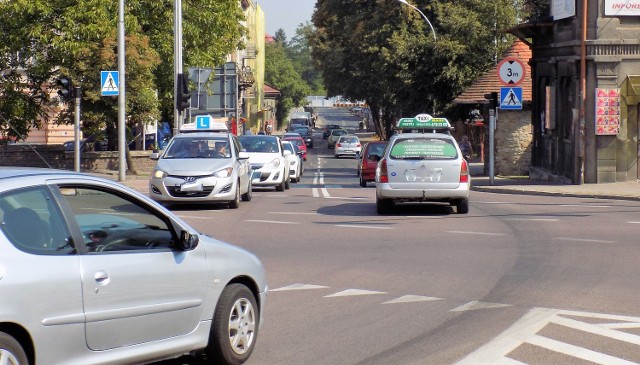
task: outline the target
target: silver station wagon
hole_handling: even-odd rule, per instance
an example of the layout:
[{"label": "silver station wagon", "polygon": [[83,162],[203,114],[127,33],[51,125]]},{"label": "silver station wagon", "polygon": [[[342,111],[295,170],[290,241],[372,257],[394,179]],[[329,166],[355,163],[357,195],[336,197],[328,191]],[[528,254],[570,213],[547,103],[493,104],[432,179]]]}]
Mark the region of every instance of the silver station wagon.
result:
[{"label": "silver station wagon", "polygon": [[220,241],[198,232],[153,200],[116,182],[74,172],[43,169],[0,168],[0,343],[0,365],[36,365],[142,364],[191,354],[213,364],[241,364],[249,358],[255,346],[268,290],[263,266],[257,257],[243,249]]},{"label": "silver station wagon", "polygon": [[449,134],[450,124],[445,118],[433,118],[427,114],[422,114],[412,118],[404,118],[399,121],[398,128],[401,132],[391,137],[376,170],[376,205],[378,214],[387,214],[393,210],[395,203],[410,202],[444,202],[456,207],[457,213],[468,213],[468,204],[471,180],[467,163],[463,157],[455,138]]}]

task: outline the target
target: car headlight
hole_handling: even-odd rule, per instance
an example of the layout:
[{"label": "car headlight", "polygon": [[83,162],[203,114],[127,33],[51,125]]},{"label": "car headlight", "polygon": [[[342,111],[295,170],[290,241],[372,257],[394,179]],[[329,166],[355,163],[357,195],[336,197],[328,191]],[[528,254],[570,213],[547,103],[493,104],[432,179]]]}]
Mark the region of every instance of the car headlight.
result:
[{"label": "car headlight", "polygon": [[218,171],[217,171],[212,175],[218,178],[226,178],[232,176],[233,170],[232,166]]},{"label": "car headlight", "polygon": [[280,164],[280,159],[276,158],[267,164],[267,167],[270,168],[278,168]]},{"label": "car headlight", "polygon": [[167,173],[161,170],[155,170],[153,174],[153,177],[157,179],[164,179],[167,175]]}]

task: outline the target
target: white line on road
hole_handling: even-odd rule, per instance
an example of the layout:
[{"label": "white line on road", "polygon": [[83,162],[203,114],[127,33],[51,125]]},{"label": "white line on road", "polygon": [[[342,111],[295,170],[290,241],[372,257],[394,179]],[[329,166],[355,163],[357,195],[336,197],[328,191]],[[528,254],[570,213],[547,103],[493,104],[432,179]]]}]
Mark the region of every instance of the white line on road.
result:
[{"label": "white line on road", "polygon": [[579,242],[598,243],[616,243],[616,241],[606,240],[586,239],[579,238],[563,237],[556,237],[555,240],[574,241]]},{"label": "white line on road", "polygon": [[298,224],[298,222],[293,222],[279,221],[261,220],[244,220],[247,222],[265,223],[280,224]]},{"label": "white line on road", "polygon": [[290,215],[318,215],[318,213],[316,212],[267,212],[270,214]]},{"label": "white line on road", "polygon": [[640,224],[640,221],[630,221],[626,223],[633,224]]},{"label": "white line on road", "polygon": [[197,216],[193,216],[178,215],[180,218],[185,219],[203,219],[201,220],[211,219],[211,217]]},{"label": "white line on road", "polygon": [[372,226],[370,225],[353,225],[343,224],[339,224],[334,226],[337,226],[335,227],[354,228],[360,228],[375,229],[388,230],[395,229],[392,227]]},{"label": "white line on road", "polygon": [[462,234],[480,235],[489,236],[505,236],[505,234],[501,233],[478,232],[474,231],[447,231],[447,233]]},{"label": "white line on road", "polygon": [[552,222],[556,222],[560,220],[556,218],[506,218],[503,220],[512,221],[537,221]]},{"label": "white line on road", "polygon": [[534,335],[526,341],[527,343],[570,356],[592,362],[597,364],[608,365],[637,365],[637,363],[629,361],[605,354],[601,353],[577,346],[555,340],[537,335]]},{"label": "white line on road", "polygon": [[610,208],[613,206],[603,205],[599,205],[581,204],[565,204],[561,205],[557,205],[560,207],[578,207],[585,208],[583,207],[596,208]]}]

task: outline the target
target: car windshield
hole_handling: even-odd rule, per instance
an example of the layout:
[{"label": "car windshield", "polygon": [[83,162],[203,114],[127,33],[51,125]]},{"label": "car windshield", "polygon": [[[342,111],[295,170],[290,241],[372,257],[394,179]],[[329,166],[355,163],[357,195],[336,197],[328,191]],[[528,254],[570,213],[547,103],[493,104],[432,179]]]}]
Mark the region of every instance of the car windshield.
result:
[{"label": "car windshield", "polygon": [[283,143],[283,146],[285,150],[289,151],[293,154],[295,154],[295,151],[293,145],[290,143]]},{"label": "car windshield", "polygon": [[439,138],[400,138],[395,141],[388,156],[393,159],[443,160],[455,159],[458,157],[457,150],[452,140]]},{"label": "car windshield", "polygon": [[339,141],[341,143],[358,143],[359,141],[357,137],[341,137]]},{"label": "car windshield", "polygon": [[300,146],[304,145],[304,141],[300,138],[290,138],[292,139],[287,138],[286,140],[290,141],[291,143],[297,145],[295,146]]},{"label": "car windshield", "polygon": [[168,147],[163,157],[165,159],[183,159],[206,158],[212,158],[216,159],[221,158],[230,158],[231,156],[228,139],[221,137],[217,138],[213,137],[195,137],[174,139]]},{"label": "car windshield", "polygon": [[343,130],[333,130],[332,133],[333,136],[337,136],[346,135],[347,133],[347,131]]},{"label": "car windshield", "polygon": [[267,136],[239,136],[242,145],[246,152],[263,153],[278,153],[279,149],[277,139],[277,137]]}]

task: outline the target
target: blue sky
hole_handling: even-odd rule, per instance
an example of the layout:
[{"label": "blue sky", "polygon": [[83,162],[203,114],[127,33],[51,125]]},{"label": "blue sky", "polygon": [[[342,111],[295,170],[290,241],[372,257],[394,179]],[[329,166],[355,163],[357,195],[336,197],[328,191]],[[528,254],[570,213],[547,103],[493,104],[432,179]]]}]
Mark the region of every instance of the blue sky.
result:
[{"label": "blue sky", "polygon": [[254,0],[262,9],[265,15],[265,30],[267,34],[274,35],[276,31],[280,28],[284,29],[288,41],[291,40],[295,34],[296,29],[300,23],[310,22],[315,5],[316,0]]}]

